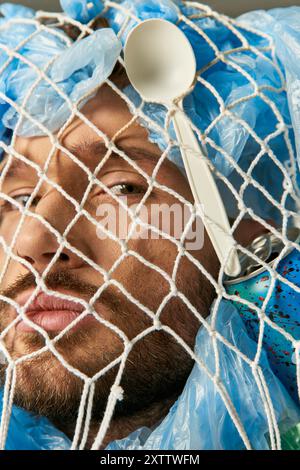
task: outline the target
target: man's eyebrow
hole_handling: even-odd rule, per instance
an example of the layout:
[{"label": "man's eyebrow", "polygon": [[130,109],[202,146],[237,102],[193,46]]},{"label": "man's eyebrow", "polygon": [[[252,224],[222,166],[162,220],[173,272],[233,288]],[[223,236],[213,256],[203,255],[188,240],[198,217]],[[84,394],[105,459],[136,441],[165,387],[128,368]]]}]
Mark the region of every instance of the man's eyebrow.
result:
[{"label": "man's eyebrow", "polygon": [[[104,142],[100,141],[83,141],[68,149],[79,158],[88,156],[91,160],[97,157],[99,161],[105,157],[108,152],[108,149]],[[148,150],[138,147],[118,144],[117,148],[133,161],[148,161],[156,165],[160,157],[160,156]],[[22,160],[14,157],[6,172],[5,179],[15,178],[23,170],[27,170],[32,167]],[[124,158],[113,151],[109,156],[109,160],[113,159],[126,162]],[[5,154],[0,164],[0,175],[7,164],[8,155]]]},{"label": "man's eyebrow", "polygon": [[[93,160],[96,156],[100,160],[104,158],[108,153],[109,151],[105,143],[101,141],[83,141],[71,147],[72,153],[78,157],[82,156],[83,157],[89,156]],[[130,159],[134,161],[150,161],[156,165],[161,155],[157,154],[146,149],[134,146],[116,144],[116,147],[122,152]],[[125,158],[124,158],[116,152],[112,151],[109,156],[109,160],[112,159],[122,161],[122,159],[125,163]]]},{"label": "man's eyebrow", "polygon": [[[6,178],[12,178],[16,176],[18,172],[20,172],[25,169],[26,169],[30,168],[28,164],[22,160],[17,158],[13,158],[6,172],[5,177]],[[2,173],[7,164],[8,156],[9,155],[5,154],[0,164],[0,174]]]}]

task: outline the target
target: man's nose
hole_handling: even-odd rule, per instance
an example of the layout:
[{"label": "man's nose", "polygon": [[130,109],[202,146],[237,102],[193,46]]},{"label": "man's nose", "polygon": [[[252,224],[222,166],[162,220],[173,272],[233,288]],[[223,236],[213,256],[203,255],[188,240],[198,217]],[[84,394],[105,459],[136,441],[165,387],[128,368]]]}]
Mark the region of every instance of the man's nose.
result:
[{"label": "man's nose", "polygon": [[[16,253],[22,258],[28,262],[39,272],[43,272],[57,253],[60,243],[55,233],[51,232],[45,223],[32,216],[27,215],[23,223],[15,245]],[[62,197],[52,197],[50,202],[50,195],[47,202],[39,201],[34,212],[38,214],[58,232],[59,236],[63,235],[66,228],[71,221],[75,214],[75,209],[71,210],[63,200],[62,202]],[[64,246],[54,264],[54,268],[73,269],[83,266],[84,262],[82,258]],[[82,237],[84,230],[75,224],[70,233],[66,238],[70,245],[75,247],[81,251],[85,251],[84,248],[85,243]]]}]

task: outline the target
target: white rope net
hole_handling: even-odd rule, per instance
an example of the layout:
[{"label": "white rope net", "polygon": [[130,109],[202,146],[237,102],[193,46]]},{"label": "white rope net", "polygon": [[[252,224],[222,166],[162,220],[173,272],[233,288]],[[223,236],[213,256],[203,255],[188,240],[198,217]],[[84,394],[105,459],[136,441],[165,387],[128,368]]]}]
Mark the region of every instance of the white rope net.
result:
[{"label": "white rope net", "polygon": [[[222,264],[216,279],[191,252],[185,249],[185,238],[190,228],[200,214],[184,196],[157,181],[157,175],[174,143],[167,131],[174,108],[168,110],[165,126],[161,127],[142,112],[142,106],[136,107],[111,78],[105,81],[134,111],[133,119],[110,138],[80,111],[82,101],[95,93],[95,89],[79,103],[74,104],[49,77],[47,73],[55,57],[41,70],[19,52],[25,44],[42,31],[66,41],[66,36],[57,29],[67,24],[75,27],[80,31],[78,40],[93,32],[93,22],[84,25],[61,14],[37,12],[35,19],[11,18],[9,24],[24,23],[34,25],[36,31],[13,50],[1,44],[0,48],[10,57],[0,68],[1,75],[15,57],[34,69],[37,77],[25,97],[21,107],[0,90],[0,99],[7,103],[20,114],[9,146],[0,141],[1,148],[9,155],[1,174],[1,188],[12,163],[17,160],[24,162],[37,172],[38,181],[25,207],[2,191],[0,199],[14,206],[20,213],[16,228],[9,242],[1,235],[1,246],[4,253],[0,281],[2,283],[11,262],[18,263],[35,277],[36,286],[30,299],[22,307],[11,298],[1,295],[0,299],[13,307],[18,313],[14,320],[0,333],[0,346],[6,365],[3,405],[0,433],[0,447],[5,446],[18,378],[17,368],[50,351],[72,377],[77,377],[83,386],[72,443],[72,449],[84,449],[88,438],[96,382],[113,368],[117,370],[107,401],[103,419],[99,421],[92,449],[100,449],[108,430],[116,405],[123,397],[122,379],[129,355],[136,344],[143,341],[146,336],[160,330],[174,339],[208,375],[220,394],[246,448],[251,449],[252,445],[230,396],[222,382],[219,358],[219,345],[224,344],[250,366],[262,398],[269,427],[270,445],[272,449],[281,449],[280,433],[267,383],[259,363],[262,351],[265,325],[269,325],[290,341],[295,351],[298,389],[300,384],[299,341],[264,313],[277,279],[300,293],[300,288],[275,271],[278,264],[291,248],[299,249],[298,244],[290,240],[287,233],[288,224],[291,219],[298,225],[298,213],[286,208],[286,202],[289,197],[298,205],[299,197],[296,181],[296,160],[288,128],[282,115],[267,93],[271,86],[259,85],[242,66],[231,60],[231,56],[237,49],[220,51],[206,33],[189,18],[181,14],[178,21],[187,24],[207,42],[214,52],[216,58],[197,72],[197,81],[207,88],[219,103],[220,113],[203,133],[190,121],[194,131],[202,143],[221,153],[232,166],[243,181],[238,191],[222,173],[215,168],[204,154],[198,157],[207,159],[214,174],[232,194],[238,208],[238,214],[232,225],[232,234],[245,216],[252,218],[281,240],[284,247],[272,267],[237,242],[237,248],[265,269],[271,279],[268,293],[260,307],[247,300],[241,302],[256,312],[259,323],[259,334],[255,359],[248,358],[214,328],[221,299],[242,301],[237,295],[227,293],[223,285],[224,269]],[[124,239],[104,228],[105,235],[118,245],[120,254],[108,270],[96,263],[85,253],[69,242],[69,235],[80,219],[85,218],[95,230],[99,227],[97,218],[85,207],[95,184],[125,210],[133,224]],[[57,343],[79,322],[87,315],[92,315],[97,322],[114,333],[123,342],[123,350],[111,363],[90,376],[72,365],[57,348]],[[80,259],[103,280],[89,301],[48,289],[45,280],[65,249]],[[140,118],[160,130],[168,144],[151,175],[142,170],[136,162],[116,145],[116,138]],[[215,356],[215,373],[211,371],[177,332],[160,320],[164,307],[176,298],[180,300],[186,308],[210,334]],[[61,299],[79,302],[85,310],[54,338],[26,315],[26,308],[35,296],[41,291]],[[147,190],[134,211],[108,188],[98,176],[103,166],[113,154],[117,154],[146,180]],[[179,239],[148,223],[140,215],[141,207],[156,189],[166,193],[190,209],[190,216]],[[157,309],[149,308],[117,279],[115,273],[122,264],[133,259],[164,279],[168,286],[167,292]],[[39,221],[57,241],[57,250],[42,273],[37,271],[29,261],[19,255],[14,247],[28,217]],[[114,323],[103,317],[97,309],[97,303],[108,288],[113,286],[152,323],[131,339]],[[52,133],[29,114],[26,108],[41,81],[45,81],[67,102],[71,112],[69,119],[57,133]],[[211,131],[224,116],[242,126],[256,142],[259,150],[246,171],[232,157],[211,138]],[[106,145],[107,153],[93,172],[71,150],[62,144],[62,137],[75,118],[86,125]],[[211,314],[211,322],[206,321],[207,312],[199,311],[179,287],[177,280],[179,266],[184,258],[213,285],[215,300]],[[204,72],[218,63],[227,64],[240,73],[253,87],[253,93],[227,106],[215,87],[203,78]],[[149,229],[176,247],[171,275],[132,248],[130,241],[137,226]],[[236,21],[211,10],[208,6],[192,2],[185,3],[198,10],[199,17],[213,18],[230,30],[242,42],[239,51],[250,51],[254,56],[270,62],[281,78],[282,85],[278,92],[286,89],[285,79],[277,62],[272,38],[265,34],[243,27],[250,33],[260,35],[269,45],[261,48],[252,47],[237,27]],[[44,183],[73,206],[75,215],[61,233],[43,217],[32,209],[32,204]],[[88,182],[80,202],[46,174],[58,151],[62,153],[85,172]],[[42,134],[48,137],[51,146],[42,168],[17,150],[18,130],[24,118],[35,124]],[[247,122],[235,114],[236,107],[258,97],[271,108],[278,121],[277,129],[263,140]],[[10,353],[6,341],[20,318],[43,338],[44,346],[15,359]],[[268,155],[273,164],[282,174],[284,181],[281,200],[277,200],[255,180],[253,173],[263,155]],[[282,214],[282,225],[276,228],[245,204],[244,196],[250,184],[259,190],[265,199]],[[284,166],[269,145],[280,135],[285,137],[289,165]],[[106,10],[113,8],[125,11],[119,3],[107,1],[105,5]],[[124,30],[130,18],[141,21],[127,10]],[[273,61],[266,56],[265,51],[272,53]],[[210,224],[218,224],[217,220],[210,220]],[[0,27],[7,28],[7,23]]]}]

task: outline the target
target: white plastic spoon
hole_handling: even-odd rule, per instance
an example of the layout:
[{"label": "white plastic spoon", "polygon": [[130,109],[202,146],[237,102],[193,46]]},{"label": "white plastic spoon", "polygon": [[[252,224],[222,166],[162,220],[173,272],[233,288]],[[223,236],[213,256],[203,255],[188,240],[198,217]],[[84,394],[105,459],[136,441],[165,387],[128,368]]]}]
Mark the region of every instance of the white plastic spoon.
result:
[{"label": "white plastic spoon", "polygon": [[[127,39],[124,52],[125,66],[129,80],[145,101],[161,102],[169,107],[189,89],[194,81],[196,73],[196,62],[193,50],[187,38],[179,28],[170,22],[160,19],[151,19],[142,22],[131,31]],[[178,141],[180,145],[182,157],[189,182],[196,204],[202,204],[205,217],[204,224],[221,264],[227,259],[224,269],[226,274],[233,277],[238,275],[241,269],[232,234],[230,232],[230,224],[216,184],[209,168],[203,157],[203,153],[188,120],[182,111],[178,111],[174,114],[173,121]],[[179,105],[182,110],[182,101]]]}]

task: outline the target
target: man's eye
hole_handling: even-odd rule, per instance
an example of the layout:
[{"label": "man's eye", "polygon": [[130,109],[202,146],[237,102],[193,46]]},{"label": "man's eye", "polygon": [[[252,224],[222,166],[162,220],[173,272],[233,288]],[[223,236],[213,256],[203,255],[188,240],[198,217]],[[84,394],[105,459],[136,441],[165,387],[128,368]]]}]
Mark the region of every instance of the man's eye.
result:
[{"label": "man's eye", "polygon": [[22,194],[20,195],[12,196],[12,197],[16,202],[25,207],[31,195],[29,194]]},{"label": "man's eye", "polygon": [[140,194],[141,194],[145,193],[145,189],[141,186],[129,183],[125,183],[116,185],[110,187],[110,191],[116,195],[117,196]]},{"label": "man's eye", "polygon": [[[17,195],[12,195],[11,198],[19,204],[24,207],[25,207],[28,201],[31,196],[31,194],[19,194]],[[8,212],[16,210],[19,210],[18,206],[13,204],[8,201],[3,201],[1,204],[1,212]],[[32,202],[31,205],[32,206],[37,204],[39,198],[35,197]]]}]

